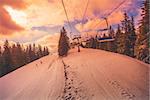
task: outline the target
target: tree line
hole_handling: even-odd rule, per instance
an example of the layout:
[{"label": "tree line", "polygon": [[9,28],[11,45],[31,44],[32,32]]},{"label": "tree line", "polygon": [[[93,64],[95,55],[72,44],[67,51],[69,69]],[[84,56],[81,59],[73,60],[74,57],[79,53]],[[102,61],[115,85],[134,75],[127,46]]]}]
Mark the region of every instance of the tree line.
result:
[{"label": "tree line", "polygon": [[40,58],[49,54],[49,51],[47,47],[43,47],[40,45],[36,46],[35,44],[30,44],[27,46],[26,47],[22,45],[19,43],[14,44],[10,46],[10,44],[8,40],[5,41],[3,46],[0,46],[0,77],[5,75],[10,72],[15,70],[20,67],[29,63]]},{"label": "tree line", "polygon": [[121,22],[121,24],[119,24],[117,29],[116,32],[110,26],[109,36],[114,36],[114,41],[108,42],[103,42],[99,43],[98,41],[98,37],[96,36],[95,38],[91,38],[87,44],[87,47],[96,48],[105,50],[122,54],[132,57],[136,58],[147,63],[150,63],[149,46],[150,43],[149,38],[150,34],[149,29],[149,5],[150,5],[148,0],[147,0],[143,2],[142,12],[141,17],[142,15],[142,19],[140,20],[138,29],[135,28],[134,22],[134,18],[133,16],[129,17],[127,13],[124,13],[124,18]]}]

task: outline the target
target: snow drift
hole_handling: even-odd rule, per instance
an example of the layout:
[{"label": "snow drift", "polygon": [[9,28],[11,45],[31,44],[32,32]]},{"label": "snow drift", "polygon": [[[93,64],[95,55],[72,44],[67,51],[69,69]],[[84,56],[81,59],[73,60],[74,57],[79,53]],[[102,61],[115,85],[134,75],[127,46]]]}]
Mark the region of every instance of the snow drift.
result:
[{"label": "snow drift", "polygon": [[75,49],[70,51],[68,56],[63,58],[59,58],[55,55],[51,55],[44,57],[25,66],[1,78],[0,79],[0,100],[148,100],[149,92],[149,80],[148,82],[149,69],[148,65],[132,58],[118,54],[99,50],[87,49],[82,49],[80,53],[77,53]]}]

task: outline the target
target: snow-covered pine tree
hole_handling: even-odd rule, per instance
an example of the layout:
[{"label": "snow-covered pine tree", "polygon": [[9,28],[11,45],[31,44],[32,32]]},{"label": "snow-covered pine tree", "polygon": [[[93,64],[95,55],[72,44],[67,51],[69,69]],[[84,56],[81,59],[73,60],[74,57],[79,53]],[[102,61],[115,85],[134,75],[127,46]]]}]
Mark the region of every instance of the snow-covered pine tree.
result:
[{"label": "snow-covered pine tree", "polygon": [[68,52],[69,48],[69,39],[67,35],[67,33],[64,27],[63,27],[60,33],[60,37],[58,47],[58,55],[61,56],[66,56]]},{"label": "snow-covered pine tree", "polygon": [[143,2],[143,7],[141,8],[142,10],[142,19],[141,19],[139,28],[138,37],[136,41],[136,58],[143,61],[147,63],[150,63],[150,60],[149,62],[150,58],[149,52],[150,50],[150,43],[149,39],[150,35],[149,26],[150,28],[149,23],[149,9],[150,11],[149,7],[150,3],[149,0],[147,0]]}]

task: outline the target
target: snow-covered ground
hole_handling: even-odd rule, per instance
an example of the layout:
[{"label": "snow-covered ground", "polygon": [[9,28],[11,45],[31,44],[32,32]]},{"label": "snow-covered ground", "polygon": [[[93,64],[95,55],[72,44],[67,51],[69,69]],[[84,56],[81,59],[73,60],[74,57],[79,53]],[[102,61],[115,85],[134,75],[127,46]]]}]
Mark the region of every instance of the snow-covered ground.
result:
[{"label": "snow-covered ground", "polygon": [[70,51],[68,56],[63,58],[59,58],[55,55],[51,55],[44,57],[25,66],[1,78],[0,79],[0,100],[148,100],[149,90],[149,80],[148,82],[149,76],[149,69],[148,65],[141,62],[132,58],[118,54],[99,50],[87,49],[82,49],[79,54],[76,49]]}]

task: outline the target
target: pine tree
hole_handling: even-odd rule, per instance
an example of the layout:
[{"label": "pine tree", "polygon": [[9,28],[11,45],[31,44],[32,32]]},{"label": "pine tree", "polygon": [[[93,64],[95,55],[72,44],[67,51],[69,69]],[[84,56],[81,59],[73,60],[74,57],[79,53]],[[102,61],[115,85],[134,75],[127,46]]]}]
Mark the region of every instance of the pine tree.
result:
[{"label": "pine tree", "polygon": [[124,20],[122,22],[122,26],[123,32],[122,39],[125,39],[121,41],[124,42],[124,49],[122,53],[129,56],[134,57],[134,48],[135,44],[136,36],[134,25],[134,19],[132,16],[131,19],[128,17],[127,13],[124,13]]},{"label": "pine tree", "polygon": [[130,29],[129,22],[130,21],[128,16],[127,13],[124,13],[124,20],[122,22],[122,26],[123,32],[122,39],[125,39],[123,40],[124,44],[124,51],[123,49],[124,52],[122,53],[129,56],[130,54],[130,49],[129,45],[130,47],[129,42],[130,42],[128,37],[130,33],[129,32]]},{"label": "pine tree", "polygon": [[49,55],[49,50],[47,46],[46,49],[46,55]]},{"label": "pine tree", "polygon": [[2,57],[3,55],[3,62],[4,60],[3,66],[4,64],[3,73],[4,74],[5,74],[11,71],[12,71],[12,62],[11,55],[10,48],[8,40],[6,40],[4,44],[4,51]]},{"label": "pine tree", "polygon": [[20,44],[18,42],[17,44],[17,53],[18,63],[18,67],[19,67],[25,64],[25,62],[22,48]]},{"label": "pine tree", "polygon": [[2,50],[1,45],[0,48],[0,76],[1,78],[2,74],[3,63]]},{"label": "pine tree", "polygon": [[69,39],[67,35],[67,33],[64,27],[63,27],[60,33],[61,33],[60,36],[58,48],[58,55],[61,56],[66,56],[68,52],[69,48]]},{"label": "pine tree", "polygon": [[125,35],[126,34],[122,33],[121,27],[120,29],[120,25],[118,25],[118,29],[117,30],[115,39],[116,45],[116,52],[121,53],[119,54],[124,54],[125,50]]},{"label": "pine tree", "polygon": [[[18,55],[17,48],[15,44],[14,43],[11,49],[11,54],[12,62],[13,66],[12,64],[13,69],[16,69],[18,66]],[[20,54],[19,53],[19,55],[20,55]]]},{"label": "pine tree", "polygon": [[109,37],[114,38],[115,36],[115,34],[113,33],[115,33],[113,28],[110,26],[109,31]]},{"label": "pine tree", "polygon": [[149,59],[150,60],[149,52],[150,48],[149,49],[150,45],[149,45],[150,43],[149,38],[150,34],[149,29],[149,7],[150,3],[149,0],[147,0],[143,2],[143,6],[144,5],[141,9],[142,9],[142,17],[143,17],[141,21],[140,22],[138,37],[136,41],[136,58],[139,58],[137,59],[142,60],[148,63],[150,63]]},{"label": "pine tree", "polygon": [[3,50],[2,50],[0,45],[0,77],[7,74],[8,73],[12,71],[17,69],[18,68],[35,60],[44,56],[48,55],[49,53],[49,52],[47,47],[44,47],[43,51],[41,45],[40,47],[39,45],[38,50],[35,44],[31,45],[31,44],[26,47],[28,48],[24,48],[22,44],[22,47],[18,42],[17,44],[13,44],[11,48],[9,45],[9,44],[8,40],[6,40],[3,47],[5,49]]},{"label": "pine tree", "polygon": [[46,47],[44,47],[43,52],[43,56],[46,56]]},{"label": "pine tree", "polygon": [[13,44],[13,45],[11,49],[12,63],[13,63],[12,67],[13,65],[13,70],[18,69],[16,68],[20,67],[25,64],[25,58],[24,57],[22,48],[20,44],[18,42],[17,44]]},{"label": "pine tree", "polygon": [[48,47],[44,47],[43,54],[43,56],[45,56],[49,54],[49,52]]},{"label": "pine tree", "polygon": [[43,55],[42,49],[41,45],[38,45],[38,53],[37,51],[38,58],[42,57]]},{"label": "pine tree", "polygon": [[[116,42],[114,41],[112,42],[107,42],[107,50],[112,52],[116,52],[116,48],[118,48],[116,46]],[[109,33],[109,38],[114,39],[115,37],[115,33],[114,29],[110,26]]]},{"label": "pine tree", "polygon": [[29,46],[27,48],[26,53],[27,51],[27,56],[28,62],[32,62],[34,60],[33,55],[33,49],[31,44],[29,44]]},{"label": "pine tree", "polygon": [[28,63],[32,60],[30,60],[29,51],[29,47],[28,45],[25,51],[26,57],[25,55],[27,63]]},{"label": "pine tree", "polygon": [[135,52],[134,54],[135,49],[136,35],[134,22],[134,18],[132,15],[128,28],[129,26],[129,32],[128,36],[129,40],[129,48],[130,52],[129,56],[134,57],[135,57]]},{"label": "pine tree", "polygon": [[22,46],[22,48],[23,54],[22,54],[24,62],[24,65],[28,63],[27,53],[25,48]]},{"label": "pine tree", "polygon": [[37,55],[36,46],[34,42],[33,46],[32,57],[33,55],[33,60],[36,60],[37,59]]}]

